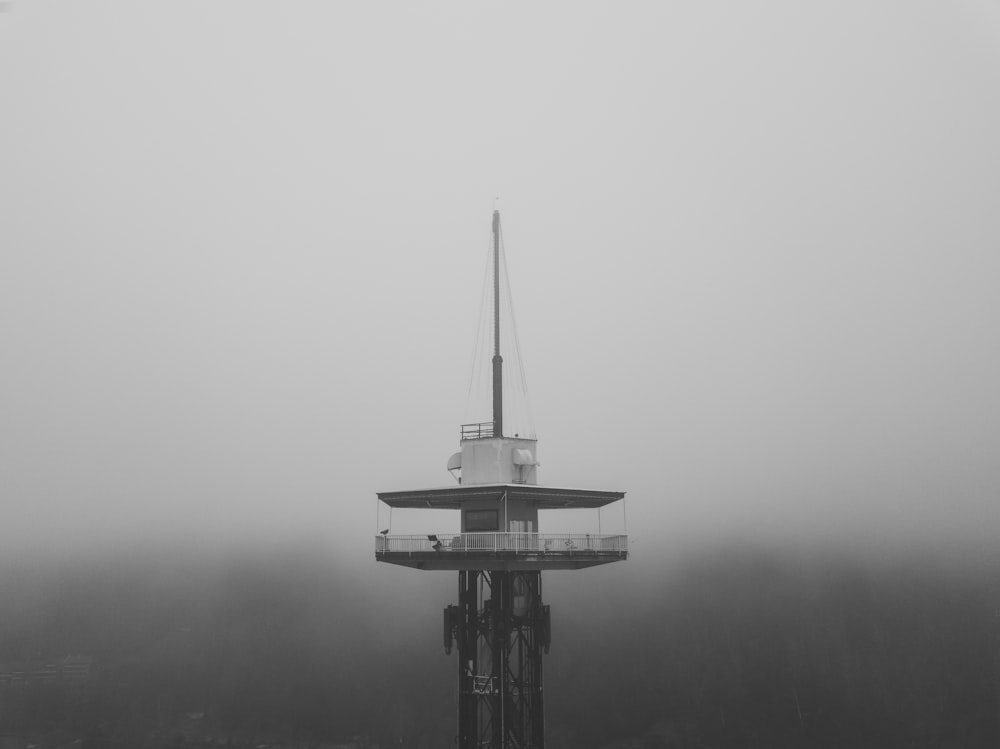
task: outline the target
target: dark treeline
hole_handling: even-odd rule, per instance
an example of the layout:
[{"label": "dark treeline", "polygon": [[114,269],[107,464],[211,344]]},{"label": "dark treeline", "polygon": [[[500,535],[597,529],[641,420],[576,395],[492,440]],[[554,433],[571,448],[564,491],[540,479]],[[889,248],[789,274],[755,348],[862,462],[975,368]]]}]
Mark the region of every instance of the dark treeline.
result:
[{"label": "dark treeline", "polygon": [[[1000,641],[992,576],[987,571],[869,564],[847,560],[805,561],[786,555],[746,550],[693,555],[652,581],[593,594],[595,601],[564,601],[554,610],[554,648],[546,663],[547,732],[551,749],[621,747],[985,747],[998,745]],[[326,556],[246,554],[223,562],[187,558],[186,563],[68,565],[47,572],[7,571],[0,583],[0,673],[21,670],[74,655],[93,658],[93,671],[84,683],[0,684],[0,731],[45,745],[46,737],[84,736],[91,746],[156,746],[224,739],[231,744],[353,742],[358,746],[444,747],[454,737],[454,658],[441,653],[438,610],[451,600],[430,601],[408,612],[394,592],[365,590]],[[418,582],[414,572],[392,570],[407,581]]]},{"label": "dark treeline", "polygon": [[[567,732],[565,746],[711,747],[989,747],[998,745],[1000,634],[993,577],[985,571],[931,566],[917,557],[888,567],[843,560],[807,561],[746,550],[706,554],[681,562],[659,582],[645,586],[646,600],[629,591],[630,602],[615,598],[618,617],[601,616],[601,627],[575,626],[561,636],[560,649],[588,656],[560,658],[557,682],[569,693],[563,697],[549,678],[552,722]],[[638,740],[616,744],[624,736]]]},{"label": "dark treeline", "polygon": [[403,616],[392,620],[384,597],[362,590],[338,560],[320,554],[247,554],[223,561],[206,559],[142,564],[111,562],[6,576],[1,592],[0,669],[55,661],[68,655],[92,656],[95,673],[86,685],[42,684],[0,688],[0,731],[29,735],[41,730],[97,734],[109,741],[131,746],[159,746],[211,736],[240,744],[345,742],[358,735],[366,744],[398,745],[398,737],[433,738],[454,732],[446,701],[453,701],[451,681],[426,673],[447,665],[440,653],[438,621],[427,621],[416,649]]}]

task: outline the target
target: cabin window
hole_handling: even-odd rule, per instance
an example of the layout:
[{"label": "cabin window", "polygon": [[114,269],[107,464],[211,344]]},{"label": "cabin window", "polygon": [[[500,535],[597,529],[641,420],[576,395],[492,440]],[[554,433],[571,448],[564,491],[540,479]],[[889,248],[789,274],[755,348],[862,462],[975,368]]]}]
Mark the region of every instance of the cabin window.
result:
[{"label": "cabin window", "polygon": [[497,510],[470,510],[465,513],[465,532],[490,531],[495,531],[499,530]]}]

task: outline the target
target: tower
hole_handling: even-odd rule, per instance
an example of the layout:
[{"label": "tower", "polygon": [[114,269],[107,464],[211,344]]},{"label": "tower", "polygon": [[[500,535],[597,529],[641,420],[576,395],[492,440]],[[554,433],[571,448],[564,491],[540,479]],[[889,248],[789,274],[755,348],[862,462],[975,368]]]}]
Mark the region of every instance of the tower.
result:
[{"label": "tower", "polygon": [[624,499],[624,492],[544,486],[538,484],[536,439],[504,435],[503,359],[500,353],[500,215],[494,210],[492,224],[493,337],[492,364],[492,421],[461,426],[459,451],[448,460],[447,469],[458,476],[458,484],[441,488],[380,492],[377,499],[391,508],[454,510],[460,514],[460,533],[408,535],[393,534],[391,527],[376,536],[376,560],[418,569],[458,571],[458,603],[444,609],[444,645],[447,653],[458,647],[458,749],[544,749],[542,655],[548,651],[551,631],[549,606],[542,604],[542,570],[578,569],[627,559],[627,535],[601,533],[598,513],[596,533],[541,532],[539,511],[567,509],[596,510]]}]

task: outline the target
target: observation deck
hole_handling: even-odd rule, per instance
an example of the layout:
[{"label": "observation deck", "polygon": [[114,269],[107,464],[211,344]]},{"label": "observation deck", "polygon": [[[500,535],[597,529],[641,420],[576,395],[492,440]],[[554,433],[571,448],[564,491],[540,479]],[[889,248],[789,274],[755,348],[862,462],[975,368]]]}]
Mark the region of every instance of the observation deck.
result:
[{"label": "observation deck", "polygon": [[555,569],[577,569],[624,560],[628,555],[627,536],[622,534],[565,534],[510,532],[472,532],[459,534],[423,535],[376,535],[376,560],[426,570],[506,570],[513,571]]},{"label": "observation deck", "polygon": [[375,538],[376,560],[424,570],[484,570],[537,571],[547,569],[577,569],[624,560],[628,557],[627,536],[621,533],[600,533],[600,522],[594,525],[598,533],[537,533],[538,510],[577,509],[597,510],[624,498],[624,492],[544,486],[516,483],[496,483],[449,486],[439,488],[378,493],[378,499],[390,507],[400,509],[461,510],[464,519],[460,533],[393,535],[388,528]]}]

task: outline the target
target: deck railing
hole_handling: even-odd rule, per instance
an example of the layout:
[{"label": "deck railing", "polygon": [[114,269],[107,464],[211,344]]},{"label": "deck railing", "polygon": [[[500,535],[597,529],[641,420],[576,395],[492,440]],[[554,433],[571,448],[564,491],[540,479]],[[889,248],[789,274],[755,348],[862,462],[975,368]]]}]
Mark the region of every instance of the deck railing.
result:
[{"label": "deck railing", "polygon": [[525,533],[521,532],[474,532],[461,534],[415,535],[376,535],[376,553],[423,553],[430,552],[453,553],[474,553],[516,552],[567,555],[577,553],[598,553],[602,552],[627,553],[627,535]]},{"label": "deck railing", "polygon": [[460,440],[481,439],[494,437],[494,422],[485,422],[461,425],[460,432]]}]

